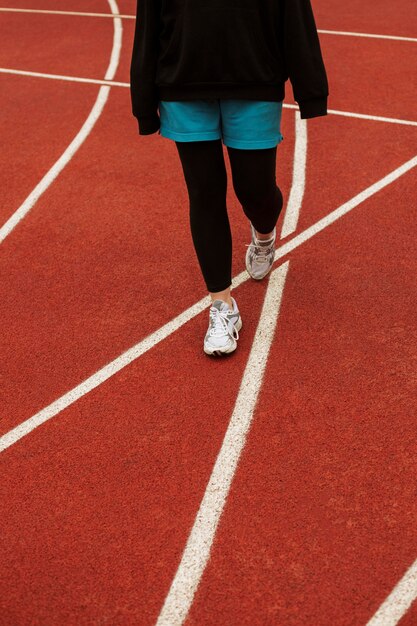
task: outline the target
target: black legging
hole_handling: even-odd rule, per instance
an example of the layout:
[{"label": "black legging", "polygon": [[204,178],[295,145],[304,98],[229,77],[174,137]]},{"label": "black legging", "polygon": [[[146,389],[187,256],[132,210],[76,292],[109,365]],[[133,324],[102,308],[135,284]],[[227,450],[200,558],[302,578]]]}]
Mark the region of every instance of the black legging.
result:
[{"label": "black legging", "polygon": [[[223,291],[232,284],[232,239],[226,203],[227,175],[221,139],[213,140],[190,142],[175,142],[179,153],[189,197],[189,209],[191,233],[198,260],[208,291],[215,292]],[[239,149],[227,147],[231,167],[234,190],[245,214],[259,233],[266,234],[273,230],[283,205],[282,193],[276,183],[276,161],[277,147],[266,149]]]}]

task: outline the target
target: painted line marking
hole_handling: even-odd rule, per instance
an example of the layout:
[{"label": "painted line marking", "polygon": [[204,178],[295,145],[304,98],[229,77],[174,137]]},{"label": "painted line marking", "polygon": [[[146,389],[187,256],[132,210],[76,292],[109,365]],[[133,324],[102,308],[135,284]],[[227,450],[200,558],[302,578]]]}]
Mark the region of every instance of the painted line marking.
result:
[{"label": "painted line marking", "polygon": [[[204,310],[210,303],[210,297],[206,296],[139,342],[55,401],[5,434],[0,437],[0,452],[6,449],[52,418],[122,369],[177,330]],[[417,156],[416,156],[355,197],[332,212],[325,217],[278,248],[275,253],[275,261],[292,251],[344,215],[412,169],[417,166]],[[238,287],[250,278],[246,269],[232,279],[232,289]]]},{"label": "painted line marking", "polygon": [[210,297],[206,296],[126,351],[49,405],[11,430],[0,438],[0,453],[58,414],[123,369],[180,328],[200,313],[209,305]]},{"label": "painted line marking", "polygon": [[33,77],[51,79],[71,82],[91,84],[94,85],[105,85],[115,87],[115,86],[124,87],[129,86],[129,84],[124,82],[119,82],[108,79],[95,79],[72,76],[39,72],[24,70],[18,70],[6,68],[0,68],[0,73]]},{"label": "painted line marking", "polygon": [[158,619],[157,626],[180,626],[184,622],[191,606],[197,588],[208,561],[213,541],[246,440],[253,418],[272,341],[274,336],[289,264],[289,260],[271,272],[261,314],[236,401],[227,430],[208,483],[178,568]]},{"label": "painted line marking", "polygon": [[311,226],[306,229],[278,248],[275,253],[275,261],[281,258],[309,239],[352,210],[405,174],[417,166],[417,155],[384,177],[379,181],[370,186]]},{"label": "painted line marking", "polygon": [[[405,120],[394,118],[385,117],[366,114],[347,112],[338,110],[328,109],[328,114],[342,116],[351,118],[390,123],[396,124],[413,126],[417,126],[417,121]],[[299,106],[292,104],[284,104],[283,106],[284,108],[298,110]]]},{"label": "painted line marking", "polygon": [[302,120],[299,111],[295,112],[295,153],[293,163],[293,180],[281,232],[281,239],[291,234],[296,230],[305,189],[306,175],[308,139],[307,134],[307,120]]},{"label": "painted line marking", "polygon": [[[289,260],[273,271],[270,276],[259,321],[233,410],[223,442],[212,472],[179,565],[157,621],[157,626],[180,626],[186,619],[209,558],[215,535],[242,452],[249,432],[267,364],[270,348],[274,337],[290,262]],[[307,124],[296,111],[295,116],[295,138],[293,174],[290,195],[286,208],[281,234],[281,240],[291,228],[296,229],[304,196],[307,160]]]},{"label": "painted line marking", "polygon": [[330,114],[366,120],[371,121],[375,121],[396,124],[412,126],[417,126],[417,121],[402,120],[402,119],[371,115],[367,114],[353,113],[336,110],[329,109],[328,112]]},{"label": "painted line marking", "polygon": [[[56,10],[34,9],[30,9],[10,7],[0,8],[0,12],[13,12],[32,13],[56,15],[63,15],[87,17],[102,17],[106,18],[113,17],[112,14],[99,12],[88,12],[72,11]],[[324,34],[355,37],[370,38],[401,41],[412,42],[417,42],[417,38],[391,35],[378,34],[355,32],[318,29],[319,33]],[[118,13],[113,16],[123,19],[135,19],[136,16],[132,14],[120,14]]]},{"label": "painted line marking", "polygon": [[[129,88],[130,84],[126,82],[119,82],[106,79],[102,80],[71,76],[37,72],[25,70],[19,70],[11,68],[0,68],[0,73],[33,77],[58,80],[70,81],[78,83],[106,85],[108,86]],[[417,126],[417,121],[386,117],[329,109],[328,114],[358,119],[410,126]],[[298,106],[294,104],[284,104],[282,108],[289,109],[298,110]]]},{"label": "painted line marking", "polygon": [[135,15],[124,15],[117,12],[108,13],[94,12],[84,12],[74,11],[56,10],[34,9],[17,8],[11,7],[0,7],[0,12],[7,12],[30,13],[39,14],[60,15],[69,16],[92,17],[96,17],[128,19],[135,19]]},{"label": "painted line marking", "polygon": [[387,40],[401,41],[410,42],[417,42],[417,38],[389,35],[376,34],[356,32],[343,31],[339,31],[319,29],[318,32],[321,34],[325,34],[341,36],[359,37],[364,38],[369,38]]},{"label": "painted line marking", "polygon": [[404,575],[371,619],[366,626],[395,626],[407,612],[417,597],[417,559]]},{"label": "painted line marking", "polygon": [[[67,165],[88,136],[99,118],[107,101],[110,90],[110,86],[102,86],[99,90],[96,100],[88,116],[83,125],[75,137],[60,157],[40,181],[21,205],[11,216],[0,229],[0,244],[9,235],[16,226],[28,213],[42,195]],[[114,76],[119,63],[122,40],[122,21],[118,18],[114,18],[113,23],[114,27],[113,44],[109,64],[105,76],[105,80],[111,80]],[[118,13],[118,8],[116,0],[108,0],[109,5],[112,13]]]}]

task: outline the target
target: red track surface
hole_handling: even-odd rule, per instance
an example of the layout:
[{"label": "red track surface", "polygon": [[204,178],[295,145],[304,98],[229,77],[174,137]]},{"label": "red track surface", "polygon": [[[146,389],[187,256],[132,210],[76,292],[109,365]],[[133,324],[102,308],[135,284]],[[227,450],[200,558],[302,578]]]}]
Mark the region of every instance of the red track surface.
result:
[{"label": "red track surface", "polygon": [[[208,563],[186,623],[199,625],[286,624],[301,626],[365,625],[416,558],[416,334],[415,172],[411,171],[293,251],[278,324],[249,437],[234,480]],[[129,366],[0,454],[2,541],[0,556],[0,625],[154,624],[171,584],[229,422],[253,340],[268,283],[246,282],[235,291],[244,323],[237,352],[230,359],[212,360],[203,355],[201,343],[207,324],[206,313],[197,316]],[[189,234],[187,195],[174,145],[160,136],[138,137],[127,88],[114,87],[97,125],[69,164],[1,245],[0,268],[1,370],[0,435],[7,433],[206,295]],[[7,114],[0,165],[6,176],[0,212],[0,226],[10,217],[79,131],[95,100],[99,86],[2,74],[2,108]],[[416,154],[417,127],[333,116],[308,122],[307,184],[297,234],[411,158]],[[331,86],[331,109],[416,120],[410,72],[415,43],[321,35]],[[0,67],[103,79],[108,64],[113,38],[112,19],[0,13],[4,31]],[[416,37],[411,2],[402,0],[391,17],[391,2],[356,2],[342,7],[336,0],[315,0],[318,28]],[[229,211],[233,233],[233,275],[242,272],[249,229],[229,181]],[[291,184],[294,143],[294,112],[285,109],[283,123],[284,141],[278,152],[277,178],[287,198]],[[38,0],[36,8],[108,12],[106,1],[56,3]],[[134,23],[125,19],[122,54],[115,80],[127,82]],[[414,605],[400,624],[417,624],[417,609]],[[119,2],[120,12],[134,14],[134,2]],[[35,8],[28,0],[13,5]]]}]

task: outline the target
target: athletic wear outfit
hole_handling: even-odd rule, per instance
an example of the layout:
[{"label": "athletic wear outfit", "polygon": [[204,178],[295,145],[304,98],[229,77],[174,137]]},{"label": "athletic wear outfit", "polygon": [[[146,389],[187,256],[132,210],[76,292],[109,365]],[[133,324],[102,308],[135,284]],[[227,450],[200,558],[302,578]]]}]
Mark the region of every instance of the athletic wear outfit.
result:
[{"label": "athletic wear outfit", "polygon": [[[310,0],[137,0],[136,22],[130,72],[132,111],[137,120],[139,135],[158,134],[175,141],[182,165],[190,202],[190,225],[195,248],[208,292],[222,291],[231,285],[232,240],[226,205],[227,180],[222,145],[222,140],[228,151],[235,192],[251,225],[252,242],[246,254],[246,267],[253,278],[262,278],[270,269],[273,260],[275,236],[268,243],[260,245],[254,234],[254,227],[261,234],[274,230],[283,202],[282,196],[275,179],[277,146],[283,139],[280,128],[286,80],[290,79],[302,119],[311,118],[327,114],[328,85]],[[211,313],[215,330],[204,340],[209,354],[217,332],[224,333],[224,345],[213,352],[235,350],[237,337],[230,336],[230,326],[223,318],[224,309],[218,305]]]}]

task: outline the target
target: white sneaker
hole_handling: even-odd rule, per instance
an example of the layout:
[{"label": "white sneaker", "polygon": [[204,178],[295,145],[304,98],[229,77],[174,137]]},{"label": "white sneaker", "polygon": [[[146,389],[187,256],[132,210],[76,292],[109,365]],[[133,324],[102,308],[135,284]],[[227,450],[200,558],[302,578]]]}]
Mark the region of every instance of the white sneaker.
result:
[{"label": "white sneaker", "polygon": [[209,326],[204,339],[204,353],[211,355],[219,355],[231,353],[236,349],[239,336],[239,331],[242,327],[242,322],[238,308],[235,299],[231,297],[234,307],[232,311],[226,302],[218,299],[214,301],[210,307],[209,316]]},{"label": "white sneaker", "polygon": [[246,244],[248,247],[246,254],[246,269],[251,277],[257,280],[263,279],[270,271],[274,261],[276,233],[276,227],[274,227],[272,238],[265,240],[261,240],[257,239],[255,229],[250,221],[252,240],[251,244]]}]

